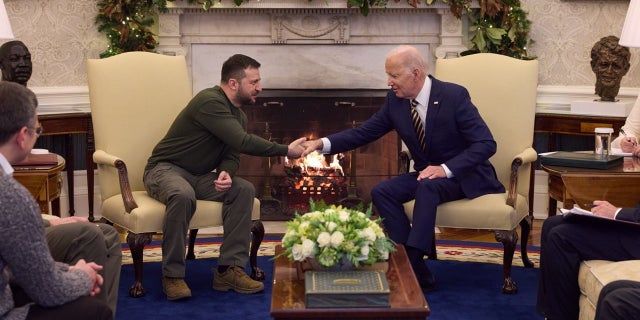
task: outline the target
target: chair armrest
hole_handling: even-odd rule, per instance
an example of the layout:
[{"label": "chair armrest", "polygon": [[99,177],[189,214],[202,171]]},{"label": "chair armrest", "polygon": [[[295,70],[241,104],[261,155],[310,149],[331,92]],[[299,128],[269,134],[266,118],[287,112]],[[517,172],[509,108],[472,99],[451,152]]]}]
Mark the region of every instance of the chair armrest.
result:
[{"label": "chair armrest", "polygon": [[102,150],[96,150],[93,155],[93,159],[96,164],[109,166],[114,168],[117,170],[120,187],[121,194],[126,212],[129,213],[134,209],[138,207],[137,203],[136,203],[132,193],[125,162],[116,156],[109,154]]},{"label": "chair armrest", "polygon": [[523,165],[533,163],[537,158],[537,154],[534,148],[529,147],[519,154],[514,157],[511,164],[511,169],[507,200],[506,204],[510,206],[514,207],[517,197],[517,192],[518,176],[519,170]]},{"label": "chair armrest", "polygon": [[523,164],[531,163],[537,160],[537,154],[536,150],[530,147],[514,157],[514,160],[518,158],[520,158]]}]

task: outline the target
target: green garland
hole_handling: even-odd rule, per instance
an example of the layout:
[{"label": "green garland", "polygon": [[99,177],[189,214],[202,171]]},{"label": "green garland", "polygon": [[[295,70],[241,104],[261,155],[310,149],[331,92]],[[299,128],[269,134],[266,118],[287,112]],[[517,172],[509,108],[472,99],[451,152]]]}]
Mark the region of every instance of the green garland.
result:
[{"label": "green garland", "polygon": [[[430,5],[437,1],[450,5],[450,10],[456,17],[461,18],[464,13],[468,15],[472,24],[470,31],[473,35],[469,47],[463,54],[482,52],[488,52],[506,55],[520,59],[531,59],[527,55],[527,45],[530,41],[528,37],[531,21],[527,19],[526,13],[520,6],[520,0],[478,0],[481,10],[471,10],[470,5],[472,0],[424,0],[426,5]],[[98,13],[96,20],[99,32],[105,33],[109,41],[108,48],[100,54],[101,58],[107,57],[130,51],[153,51],[158,45],[155,34],[150,29],[155,22],[154,18],[158,12],[167,12],[167,2],[172,0],[102,0],[98,2]],[[371,7],[386,7],[388,0],[346,0],[348,7],[359,8],[361,14],[368,16]],[[188,3],[196,3],[202,6],[204,10],[208,10],[215,0],[189,0]],[[417,7],[421,0],[406,0],[412,7]],[[252,0],[233,0],[234,4],[239,6]]]}]

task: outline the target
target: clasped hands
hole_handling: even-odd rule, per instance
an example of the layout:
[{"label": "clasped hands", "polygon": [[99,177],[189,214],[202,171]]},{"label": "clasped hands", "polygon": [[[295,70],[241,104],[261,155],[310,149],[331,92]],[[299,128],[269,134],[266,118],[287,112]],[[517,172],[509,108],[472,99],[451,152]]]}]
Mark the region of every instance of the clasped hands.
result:
[{"label": "clasped hands", "polygon": [[323,147],[323,143],[321,139],[309,140],[308,141],[306,137],[302,137],[294,141],[288,145],[288,150],[287,157],[295,159],[297,158],[304,157],[310,153],[317,150],[321,150]]},{"label": "clasped hands", "polygon": [[[93,262],[88,263],[83,259],[81,259],[76,262],[76,264],[69,267],[69,269],[77,269],[81,270],[87,274],[91,280],[92,284],[92,288],[90,292],[90,296],[94,296],[101,292],[100,288],[103,284],[104,279],[98,272],[103,269],[103,267]],[[50,224],[53,226],[65,224],[74,223],[88,222],[88,219],[84,217],[70,216],[72,217],[68,217],[50,220]]]},{"label": "clasped hands", "polygon": [[100,288],[103,284],[103,277],[97,272],[103,269],[103,267],[93,262],[88,263],[83,259],[79,259],[75,265],[69,267],[70,270],[74,269],[78,269],[86,273],[90,277],[92,284],[92,288],[89,294],[90,296],[94,296],[100,293],[101,289]]}]

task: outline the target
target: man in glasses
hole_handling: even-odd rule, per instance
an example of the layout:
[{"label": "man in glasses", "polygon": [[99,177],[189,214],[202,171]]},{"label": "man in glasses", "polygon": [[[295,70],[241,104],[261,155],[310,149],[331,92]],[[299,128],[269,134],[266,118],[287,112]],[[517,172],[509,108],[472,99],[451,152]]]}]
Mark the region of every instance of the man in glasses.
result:
[{"label": "man in glasses", "polygon": [[[56,219],[44,219],[46,239],[53,258],[57,261],[72,264],[76,263],[80,258],[89,261],[94,261],[105,268],[100,272],[105,281],[105,285],[98,296],[107,303],[115,314],[122,257],[121,252],[121,243],[119,233],[111,226],[103,223],[97,224],[89,223],[88,218],[75,216]],[[32,64],[30,51],[22,41],[10,41],[0,46],[0,68],[3,82],[13,82],[26,87],[32,73]],[[28,128],[34,138],[33,144],[43,132],[43,127],[36,121],[33,126]],[[30,145],[29,151],[34,146]]]},{"label": "man in glasses", "polygon": [[[49,251],[45,247],[50,239],[46,239],[39,207],[29,192],[12,177],[13,169],[10,163],[21,162],[30,152],[42,130],[38,123],[36,114],[37,100],[35,94],[24,86],[3,80],[0,84],[0,302],[0,318],[5,319],[113,319],[113,312],[103,299],[95,297],[103,292],[104,278],[99,274],[103,267],[94,261],[76,257],[75,262],[69,264],[56,262]],[[76,246],[81,244],[73,242],[66,245]],[[94,224],[86,224],[94,229],[98,229]],[[69,254],[75,250],[70,248]]]}]

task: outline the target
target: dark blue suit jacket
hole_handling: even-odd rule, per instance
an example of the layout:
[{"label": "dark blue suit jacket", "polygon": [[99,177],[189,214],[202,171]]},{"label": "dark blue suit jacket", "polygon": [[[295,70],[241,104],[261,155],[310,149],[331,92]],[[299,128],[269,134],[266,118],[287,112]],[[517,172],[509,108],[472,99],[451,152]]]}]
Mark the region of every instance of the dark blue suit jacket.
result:
[{"label": "dark blue suit jacket", "polygon": [[419,172],[429,165],[446,164],[460,184],[466,197],[473,198],[490,193],[501,193],[505,191],[503,185],[498,181],[493,167],[488,160],[496,151],[496,143],[488,127],[471,101],[468,91],[460,85],[440,81],[430,76],[432,83],[425,128],[426,150],[422,150],[411,122],[409,99],[397,98],[393,92],[389,90],[384,107],[360,126],[334,134],[327,137],[331,143],[331,153],[338,153],[350,150],[374,141],[394,129],[407,146],[414,161],[414,169]]}]

